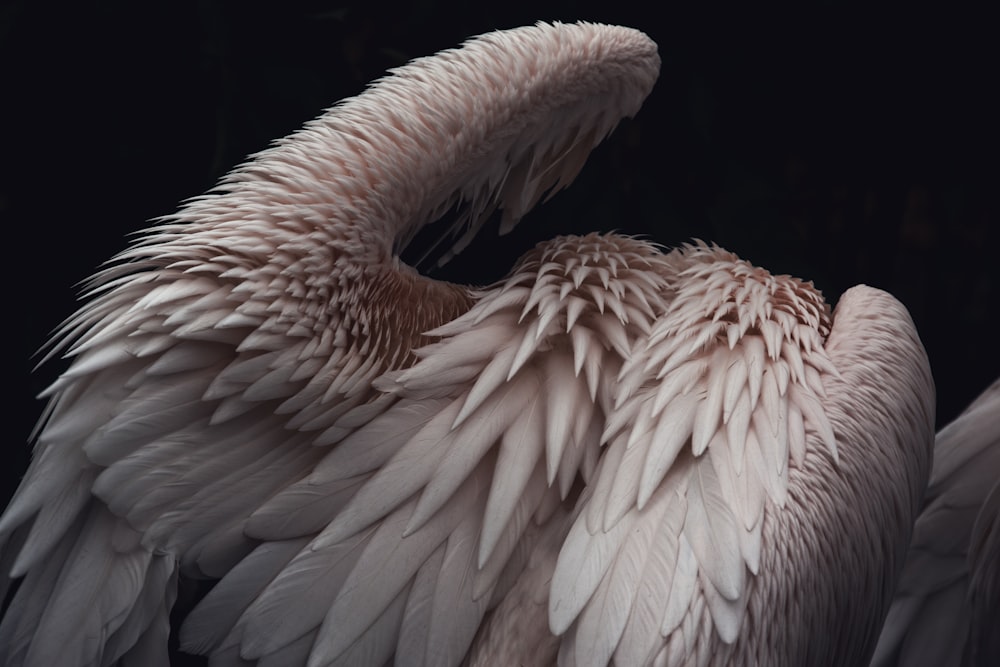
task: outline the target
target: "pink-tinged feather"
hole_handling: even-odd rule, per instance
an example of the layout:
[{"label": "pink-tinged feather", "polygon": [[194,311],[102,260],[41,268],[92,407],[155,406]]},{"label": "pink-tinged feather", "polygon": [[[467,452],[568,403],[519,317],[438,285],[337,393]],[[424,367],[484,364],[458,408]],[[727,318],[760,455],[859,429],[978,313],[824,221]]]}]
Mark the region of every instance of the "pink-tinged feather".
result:
[{"label": "pink-tinged feather", "polygon": [[[558,237],[528,252],[501,283],[476,289],[426,279],[400,263],[397,255],[423,226],[458,207],[444,262],[468,243],[496,209],[505,233],[534,205],[571,181],[593,148],[647,97],[660,67],[654,43],[634,30],[582,23],[537,26],[485,35],[458,49],[414,61],[267,149],[146,233],[89,284],[88,304],[67,321],[49,352],[73,357],[70,368],[50,389],[34,462],[0,524],[1,560],[26,576],[0,626],[0,659],[13,666],[108,664],[120,656],[162,665],[179,576],[222,578],[181,630],[184,646],[232,665],[443,664],[512,664],[559,659],[565,664],[658,664],[859,662],[868,655],[928,469],[932,387],[923,350],[902,305],[874,289],[849,289],[833,316],[813,285],[756,268],[724,250],[698,242],[665,254],[652,244],[616,234]],[[989,560],[995,551],[994,524],[987,516],[976,525],[975,558]],[[966,470],[967,456],[944,451],[941,469]],[[993,587],[993,569],[976,580]]]}]

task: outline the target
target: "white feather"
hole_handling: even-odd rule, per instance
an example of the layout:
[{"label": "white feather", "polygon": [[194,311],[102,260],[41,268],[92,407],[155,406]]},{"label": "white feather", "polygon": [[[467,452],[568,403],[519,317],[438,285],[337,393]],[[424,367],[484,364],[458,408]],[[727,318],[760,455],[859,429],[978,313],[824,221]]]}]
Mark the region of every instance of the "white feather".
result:
[{"label": "white feather", "polygon": [[[359,557],[359,565],[352,570],[325,617],[313,653],[331,658],[341,655],[356,639],[362,636],[396,598],[425,561],[448,537],[469,512],[481,512],[481,504],[475,500],[484,492],[473,477],[455,493],[454,501],[437,513],[418,530],[403,538],[404,527],[414,509],[412,501],[397,509],[378,526]],[[325,533],[321,533],[320,538],[312,545],[313,550],[319,548]]]},{"label": "white feather", "polygon": [[[241,655],[249,659],[259,658],[288,646],[307,633],[321,626],[324,619],[350,573],[372,540],[371,533],[361,533],[330,548],[316,548],[313,543],[293,557],[255,598],[234,626],[231,634],[220,644],[221,649],[235,643],[239,645]],[[256,571],[255,575],[259,577],[263,571]]]},{"label": "white feather", "polygon": [[654,496],[644,510],[633,509],[627,517],[620,520],[628,526],[629,536],[619,550],[596,592],[579,617],[576,629],[576,654],[579,658],[576,664],[600,666],[608,664],[618,647],[633,608],[639,603],[637,596],[655,535],[658,531],[668,505],[675,497],[674,489],[665,484]]},{"label": "white feather", "polygon": [[478,561],[480,565],[484,563],[493,549],[503,529],[509,522],[515,507],[544,452],[544,433],[546,416],[550,423],[555,417],[546,415],[539,392],[540,384],[518,388],[523,392],[533,392],[529,404],[520,410],[518,419],[503,434],[483,520],[479,548]]},{"label": "white feather", "polygon": [[559,554],[552,580],[549,605],[549,626],[556,635],[564,633],[576,619],[585,606],[589,603],[618,552],[633,522],[627,519],[618,522],[607,531],[589,532],[586,521],[581,518],[574,522]]},{"label": "white feather", "polygon": [[685,618],[690,616],[692,606],[697,603],[695,593],[697,584],[698,560],[685,534],[681,533],[678,542],[677,563],[671,583],[668,602],[663,612],[660,627],[660,634],[664,637],[670,636],[679,626]]},{"label": "white feather", "polygon": [[710,460],[703,458],[694,464],[688,495],[688,513],[685,522],[685,534],[697,558],[701,569],[723,597],[731,601],[739,598],[745,585],[745,566],[740,555],[738,528],[735,518],[721,491],[718,477]]},{"label": "white feather", "polygon": [[692,395],[679,397],[666,406],[660,417],[652,436],[646,463],[639,483],[638,498],[638,505],[643,508],[674,462],[683,445],[689,441],[693,423],[697,413],[697,398]]},{"label": "white feather", "polygon": [[[476,412],[458,427],[449,441],[461,444],[450,448],[448,456],[441,461],[429,483],[424,488],[406,530],[408,534],[418,529],[431,515],[438,511],[502,436],[508,447],[523,443],[528,449],[530,457],[537,461],[543,452],[537,429],[532,433],[522,419],[526,412],[530,415],[535,404],[539,409],[539,381],[535,372],[525,372],[512,379],[502,388],[482,402]],[[525,480],[531,471],[524,466],[519,477]],[[516,475],[515,470],[502,469],[498,471]],[[525,443],[525,437],[536,437],[531,443]]]}]

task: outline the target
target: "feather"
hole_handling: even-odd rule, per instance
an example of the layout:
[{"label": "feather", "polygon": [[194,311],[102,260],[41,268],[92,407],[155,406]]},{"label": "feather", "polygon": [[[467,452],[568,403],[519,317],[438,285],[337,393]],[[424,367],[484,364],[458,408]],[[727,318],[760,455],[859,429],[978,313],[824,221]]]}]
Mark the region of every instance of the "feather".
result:
[{"label": "feather", "polygon": [[699,404],[692,429],[692,448],[695,456],[700,456],[706,449],[710,440],[721,423],[722,409],[725,392],[725,383],[728,378],[728,368],[730,364],[730,355],[725,348],[720,347],[715,350],[709,363],[709,374],[707,380],[704,400]]},{"label": "feather", "polygon": [[631,520],[619,521],[607,531],[597,531],[595,535],[587,529],[587,521],[578,518],[573,524],[560,551],[551,583],[549,607],[549,626],[556,635],[563,634],[576,619],[591,599],[614,559],[630,528],[635,523]]},{"label": "feather", "polygon": [[[486,595],[498,582],[515,557],[515,552],[524,548],[523,536],[531,527],[533,514],[537,517],[536,526],[546,525],[551,518],[545,515],[555,512],[559,506],[559,497],[547,486],[541,473],[541,468],[536,466],[532,477],[528,482],[520,496],[503,531],[489,550],[488,557],[484,562],[481,557],[486,551],[482,545],[484,537],[480,535],[479,570],[475,575],[473,598],[478,599]],[[551,511],[547,511],[544,504],[547,497],[552,505]]]},{"label": "feather", "polygon": [[486,612],[489,599],[488,595],[476,596],[474,592],[477,532],[480,521],[477,515],[468,513],[448,539],[444,559],[439,573],[430,614],[430,625],[427,642],[426,665],[460,665],[471,644]]},{"label": "feather", "polygon": [[304,539],[266,543],[259,546],[236,566],[204,597],[190,614],[181,628],[180,645],[183,650],[197,654],[206,654],[220,646],[238,620],[269,584],[307,544],[308,540]]},{"label": "feather", "polygon": [[449,442],[456,440],[455,432],[450,429],[460,406],[455,401],[438,413],[411,439],[360,489],[347,506],[320,535],[320,546],[331,545],[367,526],[390,511],[425,485],[447,452]]},{"label": "feather", "polygon": [[22,665],[31,649],[38,626],[56,587],[60,573],[67,557],[71,554],[79,536],[83,522],[74,525],[69,533],[56,545],[49,558],[27,572],[13,596],[5,613],[4,622],[0,628],[0,664],[11,665]]},{"label": "feather", "polygon": [[265,502],[247,518],[244,528],[246,536],[262,540],[285,540],[318,533],[340,512],[368,479],[365,474],[345,479],[336,479],[326,482],[315,482],[309,477],[283,489]]},{"label": "feather", "polygon": [[806,436],[805,425],[802,413],[797,404],[793,401],[787,401],[788,421],[788,435],[789,451],[791,462],[795,467],[801,468],[804,462],[806,451]]},{"label": "feather", "polygon": [[27,574],[30,569],[40,563],[70,531],[72,524],[84,510],[90,499],[90,487],[93,481],[93,474],[88,472],[69,482],[39,510],[9,572],[10,577],[19,577]]},{"label": "feather", "polygon": [[99,661],[104,649],[103,638],[115,632],[122,625],[140,592],[152,556],[139,548],[123,554],[113,552],[107,547],[108,536],[116,520],[105,509],[92,505],[80,534],[59,576],[46,610],[33,630],[34,635],[47,638],[44,642],[33,642],[27,654],[26,663],[57,664],[63,655],[82,655],[86,661]]},{"label": "feather", "polygon": [[566,448],[571,440],[579,446],[592,415],[593,406],[580,383],[576,382],[571,374],[570,360],[553,350],[545,367],[547,384],[552,389],[546,392],[545,448],[547,481],[551,485],[555,479]]},{"label": "feather", "polygon": [[748,336],[743,339],[748,383],[750,391],[750,405],[751,409],[756,407],[760,391],[765,363],[765,344],[758,336]]},{"label": "feather", "polygon": [[452,426],[456,429],[466,419],[481,406],[483,402],[496,393],[500,386],[509,381],[513,361],[517,352],[516,348],[511,345],[506,345],[497,350],[489,364],[484,368],[473,386],[468,392]]},{"label": "feather", "polygon": [[595,481],[587,487],[591,492],[590,498],[581,511],[581,515],[585,517],[588,533],[595,534],[605,530],[604,521],[608,514],[608,507],[614,504],[610,499],[617,471],[622,468],[622,463],[626,448],[621,446],[619,440],[609,446],[599,460],[597,472]]},{"label": "feather", "polygon": [[[484,401],[474,415],[454,432],[451,441],[462,443],[460,447],[451,447],[448,456],[441,461],[430,481],[424,489],[406,529],[406,535],[415,531],[446,502],[493,445],[501,438],[501,452],[505,439],[508,447],[524,445],[535,461],[542,455],[542,445],[538,437],[540,429],[529,421],[527,425],[519,418],[534,411],[532,406],[539,402],[539,382],[536,372],[526,372],[510,380],[507,385]],[[498,475],[508,472],[512,475],[512,482],[518,479],[526,480],[530,470],[525,463],[519,474],[510,461],[505,469],[497,466]],[[525,438],[533,438],[534,445],[525,442]]]},{"label": "feather", "polygon": [[637,603],[637,594],[652,542],[658,530],[668,504],[674,496],[674,488],[660,488],[644,510],[633,509],[629,520],[623,520],[629,527],[629,535],[618,552],[593,597],[581,613],[575,629],[576,655],[580,657],[578,664],[607,665],[619,645],[632,609]]},{"label": "feather", "polygon": [[823,408],[815,397],[809,393],[792,385],[790,389],[790,399],[795,402],[800,411],[807,426],[811,427],[819,436],[835,462],[839,461],[837,442],[831,426]]},{"label": "feather", "polygon": [[[317,630],[312,630],[293,642],[272,653],[262,656],[252,664],[256,667],[286,667],[290,665],[306,665],[316,638]],[[237,667],[247,667],[251,662],[238,658]],[[213,655],[211,660],[214,667],[217,656]]]},{"label": "feather", "polygon": [[121,627],[109,636],[103,652],[103,659],[110,663],[128,654],[131,660],[138,659],[134,647],[141,646],[146,635],[151,635],[148,641],[150,645],[143,650],[148,654],[146,665],[158,662],[166,664],[168,656],[163,643],[157,642],[155,638],[162,639],[169,635],[169,610],[172,606],[176,592],[177,567],[172,558],[162,555],[153,558],[147,570],[145,579],[141,587],[140,594]]},{"label": "feather", "polygon": [[668,602],[662,614],[660,629],[660,634],[664,637],[668,637],[678,628],[685,618],[690,616],[690,610],[695,601],[695,593],[697,584],[698,560],[685,533],[681,533],[678,539],[677,563],[671,583]]},{"label": "feather", "polygon": [[[455,529],[468,511],[482,511],[476,499],[483,491],[473,477],[459,489],[451,503],[436,514],[418,530],[401,539],[407,521],[414,508],[413,501],[391,513],[374,531],[359,559],[359,565],[351,571],[323,621],[313,654],[333,658],[340,655],[375,622],[408,584],[421,565]],[[325,532],[313,544],[313,549],[321,548]]]},{"label": "feather", "polygon": [[[358,534],[330,547],[318,548],[314,542],[295,555],[252,602],[233,627],[232,633],[218,647],[223,649],[234,643],[240,645],[240,654],[249,659],[255,659],[278,651],[321,625],[331,605],[372,539],[370,532]],[[186,634],[190,641],[195,641],[190,629]],[[263,573],[258,570],[251,573],[257,578]],[[210,606],[200,613],[210,613]]]},{"label": "feather", "polygon": [[331,628],[325,624],[321,628],[317,637],[313,642],[313,647],[306,665],[310,667],[319,667],[327,665],[334,667],[352,667],[358,665],[382,665],[387,663],[392,656],[394,645],[393,639],[397,634],[403,618],[408,590],[404,589],[388,604],[383,612],[372,623],[367,632],[345,650],[333,657],[329,651],[329,644],[323,640],[331,634]]},{"label": "feather", "polygon": [[418,433],[450,403],[447,398],[418,400],[402,399],[366,424],[363,429],[358,429],[332,449],[318,465],[312,474],[312,481],[319,484],[361,475],[380,468],[408,441]]},{"label": "feather", "polygon": [[419,665],[426,664],[429,653],[430,629],[433,613],[436,586],[441,573],[445,555],[446,544],[442,544],[427,558],[414,577],[407,600],[395,649],[396,655],[411,665]]},{"label": "feather", "polygon": [[739,636],[745,609],[745,591],[741,591],[740,596],[734,600],[726,599],[707,577],[705,568],[699,570],[702,591],[713,622],[713,628],[723,642],[727,644],[733,644]]},{"label": "feather", "polygon": [[670,468],[684,444],[689,441],[692,426],[697,413],[697,398],[689,395],[680,397],[668,405],[661,414],[652,438],[646,463],[639,484],[637,505],[642,508],[647,502]]},{"label": "feather", "polygon": [[740,554],[738,528],[734,517],[722,494],[718,477],[710,460],[705,457],[694,464],[688,495],[688,511],[684,532],[698,560],[699,566],[719,593],[727,600],[732,601],[739,598],[745,586],[745,567]]},{"label": "feather", "polygon": [[673,489],[669,491],[661,490],[665,505],[663,517],[655,529],[652,541],[646,553],[646,561],[639,580],[639,586],[623,633],[614,656],[617,663],[628,665],[633,664],[647,664],[660,641],[660,627],[674,586],[681,581],[674,577],[679,558],[678,553],[686,507],[686,497]]},{"label": "feather", "polygon": [[537,396],[540,385],[529,386],[519,390],[536,394],[525,408],[519,410],[520,416],[502,435],[496,464],[486,506],[479,546],[478,562],[481,567],[495,546],[501,532],[508,523],[516,505],[544,451],[544,435],[546,415],[543,408],[541,396]]},{"label": "feather", "polygon": [[619,435],[607,448],[625,449],[617,466],[607,466],[601,473],[613,478],[605,498],[602,493],[595,502],[603,502],[605,507],[601,526],[606,530],[620,520],[628,510],[637,505],[637,482],[640,478],[646,463],[648,449],[651,445],[648,440],[630,448],[623,444],[623,438]]}]

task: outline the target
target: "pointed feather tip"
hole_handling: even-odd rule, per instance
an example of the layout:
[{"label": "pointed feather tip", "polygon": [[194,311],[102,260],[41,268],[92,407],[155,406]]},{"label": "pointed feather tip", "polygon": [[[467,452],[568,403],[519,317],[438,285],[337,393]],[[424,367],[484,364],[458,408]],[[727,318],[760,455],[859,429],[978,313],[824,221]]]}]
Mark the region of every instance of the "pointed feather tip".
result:
[{"label": "pointed feather tip", "polygon": [[839,466],[840,462],[839,457],[839,451],[836,438],[831,433],[829,437],[824,440],[824,443],[832,456],[834,463]]}]

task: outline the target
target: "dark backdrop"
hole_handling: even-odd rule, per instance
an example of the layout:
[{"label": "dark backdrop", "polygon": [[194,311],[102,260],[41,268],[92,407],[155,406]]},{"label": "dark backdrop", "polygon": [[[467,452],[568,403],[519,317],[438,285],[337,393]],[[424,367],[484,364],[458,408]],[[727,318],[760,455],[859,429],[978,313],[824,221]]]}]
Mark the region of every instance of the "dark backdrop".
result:
[{"label": "dark backdrop", "polygon": [[125,235],[207,188],[230,167],[397,64],[454,45],[472,34],[543,20],[595,19],[644,29],[660,45],[663,67],[660,82],[637,119],[624,124],[592,157],[576,184],[527,218],[510,238],[477,243],[440,276],[480,282],[499,278],[526,247],[557,233],[620,229],[672,245],[694,237],[716,242],[765,267],[813,279],[832,302],[848,286],[864,282],[892,291],[910,308],[927,348],[937,382],[939,425],[949,419],[1000,373],[998,296],[1000,292],[996,74],[998,50],[985,16],[966,15],[944,7],[893,11],[828,2],[805,8],[732,9],[716,5],[695,10],[651,2],[520,2],[248,2],[218,1],[6,2],[0,14],[0,91],[4,137],[0,193],[9,299],[15,304],[3,322],[11,344],[4,490],[7,494],[26,463],[28,433],[42,406],[33,398],[60,370],[57,362],[32,374],[32,353],[74,306],[76,283],[125,245]]}]

